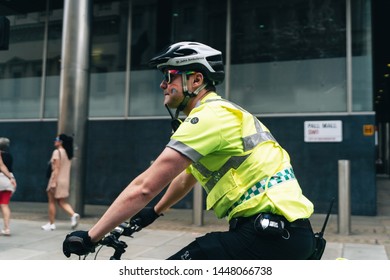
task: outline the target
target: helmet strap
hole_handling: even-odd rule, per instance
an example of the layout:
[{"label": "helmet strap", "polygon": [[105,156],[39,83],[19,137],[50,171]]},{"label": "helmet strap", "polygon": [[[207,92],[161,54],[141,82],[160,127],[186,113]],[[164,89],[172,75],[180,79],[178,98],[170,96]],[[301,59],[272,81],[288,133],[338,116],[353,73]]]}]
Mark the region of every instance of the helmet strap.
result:
[{"label": "helmet strap", "polygon": [[165,106],[169,113],[171,118],[171,122],[172,132],[174,133],[178,128],[182,122],[178,117],[179,116],[175,117],[174,117],[169,107],[167,106],[169,105],[165,105]]},{"label": "helmet strap", "polygon": [[187,105],[190,98],[198,96],[196,95],[207,86],[207,83],[204,84],[197,88],[194,92],[190,93],[188,90],[187,81],[187,76],[184,72],[182,75],[182,81],[184,98],[180,104],[177,108],[175,112],[175,116],[174,117],[172,113],[168,106],[166,104],[165,106],[169,113],[172,119],[171,124],[173,132],[175,132],[180,125],[182,121],[179,118],[180,111],[184,110],[184,109]]},{"label": "helmet strap", "polygon": [[197,94],[207,86],[207,83],[202,84],[201,86],[197,88],[194,92],[189,92],[188,90],[187,79],[187,75],[184,73],[182,73],[182,81],[184,98],[178,107],[175,113],[176,118],[178,118],[180,111],[183,111],[186,106],[187,106],[189,99],[197,96]]}]

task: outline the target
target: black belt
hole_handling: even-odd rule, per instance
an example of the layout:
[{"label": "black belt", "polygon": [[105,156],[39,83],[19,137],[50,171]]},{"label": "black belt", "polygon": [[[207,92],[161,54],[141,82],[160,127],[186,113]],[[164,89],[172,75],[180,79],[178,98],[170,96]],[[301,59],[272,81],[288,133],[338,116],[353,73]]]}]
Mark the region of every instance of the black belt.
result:
[{"label": "black belt", "polygon": [[[249,222],[254,222],[256,218],[259,214],[256,214],[256,215],[248,217],[240,217],[232,218],[229,222],[229,229],[232,230],[236,229],[242,225]],[[288,228],[311,228],[311,225],[309,219],[303,218],[305,219],[298,219],[292,222],[287,221],[283,216],[281,216],[285,223],[285,227]]]},{"label": "black belt", "polygon": [[309,219],[298,219],[292,222],[287,222],[286,227],[303,228],[311,228],[311,225]]}]

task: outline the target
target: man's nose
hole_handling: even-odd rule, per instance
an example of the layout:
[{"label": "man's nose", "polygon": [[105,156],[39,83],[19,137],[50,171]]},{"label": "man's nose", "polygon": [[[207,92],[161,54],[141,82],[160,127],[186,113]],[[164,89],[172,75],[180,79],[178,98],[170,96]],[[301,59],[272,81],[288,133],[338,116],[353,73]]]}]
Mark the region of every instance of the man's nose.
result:
[{"label": "man's nose", "polygon": [[160,82],[160,88],[162,89],[166,89],[167,87],[167,82],[165,80],[162,80],[161,84]]}]

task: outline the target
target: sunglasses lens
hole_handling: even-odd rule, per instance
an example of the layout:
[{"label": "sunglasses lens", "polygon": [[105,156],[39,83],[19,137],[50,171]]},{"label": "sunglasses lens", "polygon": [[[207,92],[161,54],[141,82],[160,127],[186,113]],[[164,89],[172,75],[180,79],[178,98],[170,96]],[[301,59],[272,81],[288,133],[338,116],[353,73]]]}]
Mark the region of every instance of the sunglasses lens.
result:
[{"label": "sunglasses lens", "polygon": [[172,82],[173,75],[177,75],[183,73],[178,70],[174,70],[170,69],[172,70],[168,70],[164,72],[164,81],[169,84]]},{"label": "sunglasses lens", "polygon": [[169,84],[171,83],[171,75],[169,71],[168,71],[164,73],[164,81]]},{"label": "sunglasses lens", "polygon": [[173,75],[178,75],[184,73],[187,75],[191,75],[197,72],[193,71],[190,71],[182,72],[178,70],[167,70],[167,71],[163,73],[164,77],[164,81],[168,84],[169,84],[173,81],[172,80]]}]

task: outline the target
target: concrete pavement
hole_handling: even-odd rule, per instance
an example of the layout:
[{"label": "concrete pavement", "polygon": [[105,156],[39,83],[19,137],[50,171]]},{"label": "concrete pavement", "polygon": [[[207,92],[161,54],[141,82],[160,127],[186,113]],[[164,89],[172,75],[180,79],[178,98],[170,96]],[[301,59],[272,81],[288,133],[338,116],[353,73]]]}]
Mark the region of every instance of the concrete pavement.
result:
[{"label": "concrete pavement", "polygon": [[[46,203],[11,202],[12,217],[11,224],[12,236],[0,236],[0,260],[65,260],[66,258],[62,253],[62,242],[65,236],[70,231],[70,221],[61,215],[56,222],[57,230],[48,232],[41,230],[40,226],[47,222]],[[223,220],[217,220],[211,212],[205,211],[204,216],[204,225],[196,226],[192,224],[192,210],[172,209],[148,228],[134,234],[134,238],[123,237],[122,240],[126,241],[128,247],[122,258],[140,260],[159,260],[164,259],[177,251],[196,237],[214,230],[227,230],[227,223]],[[337,258],[345,258],[351,260],[388,260],[390,255],[390,216],[379,216],[371,217],[351,216],[351,232],[347,235],[338,234],[337,216],[331,214],[325,234],[327,246],[322,260],[333,260]],[[99,206],[87,205],[78,229],[89,229],[104,212],[107,206]],[[314,230],[319,232],[326,215],[314,215],[311,219]],[[105,247],[99,253],[97,259],[108,259],[113,254],[113,249]],[[69,259],[76,259],[79,257],[73,256]],[[92,255],[87,259],[93,259]]]}]

